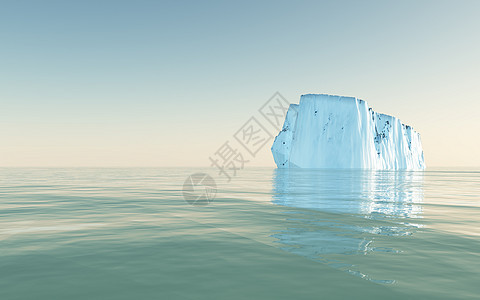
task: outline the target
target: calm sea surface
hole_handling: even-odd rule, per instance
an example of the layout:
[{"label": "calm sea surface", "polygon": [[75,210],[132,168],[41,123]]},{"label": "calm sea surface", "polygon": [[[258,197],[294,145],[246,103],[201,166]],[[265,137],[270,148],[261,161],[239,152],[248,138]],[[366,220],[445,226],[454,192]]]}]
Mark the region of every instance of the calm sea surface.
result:
[{"label": "calm sea surface", "polygon": [[[321,170],[282,170],[263,168],[242,170],[229,182],[219,179],[213,169],[165,168],[153,169],[50,169],[2,168],[0,172],[0,299],[346,299],[480,299],[480,172],[473,170],[453,170],[430,169],[424,172]],[[182,190],[186,177],[195,172],[207,172],[217,179],[217,197],[207,206],[192,206],[184,200]]]}]

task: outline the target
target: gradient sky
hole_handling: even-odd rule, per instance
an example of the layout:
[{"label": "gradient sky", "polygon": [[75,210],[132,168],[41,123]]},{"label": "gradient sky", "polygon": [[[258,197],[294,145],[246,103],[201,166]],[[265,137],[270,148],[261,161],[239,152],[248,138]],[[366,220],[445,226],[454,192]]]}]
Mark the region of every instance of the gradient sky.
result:
[{"label": "gradient sky", "polygon": [[[0,166],[201,166],[210,164],[208,158],[243,125],[274,92],[280,91],[290,103],[298,103],[301,93],[327,93],[363,98],[377,111],[394,115],[421,133],[427,166],[480,166],[480,117],[480,1],[236,1],[19,1],[1,1],[0,21]],[[253,166],[274,166],[269,144],[249,163]]]}]

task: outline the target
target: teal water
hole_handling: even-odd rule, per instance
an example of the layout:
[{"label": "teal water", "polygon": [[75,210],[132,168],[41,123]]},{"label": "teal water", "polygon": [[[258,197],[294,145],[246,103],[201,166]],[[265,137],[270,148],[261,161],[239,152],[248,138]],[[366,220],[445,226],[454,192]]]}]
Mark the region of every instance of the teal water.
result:
[{"label": "teal water", "polygon": [[0,169],[0,299],[349,299],[479,299],[480,292],[480,172],[472,170],[428,170],[424,172],[380,172],[329,170],[280,170],[264,168],[242,170],[230,183],[219,180],[216,198],[207,206],[191,206],[183,199],[182,188],[187,175],[202,171],[215,175],[212,169],[167,168],[161,169],[43,169]]}]

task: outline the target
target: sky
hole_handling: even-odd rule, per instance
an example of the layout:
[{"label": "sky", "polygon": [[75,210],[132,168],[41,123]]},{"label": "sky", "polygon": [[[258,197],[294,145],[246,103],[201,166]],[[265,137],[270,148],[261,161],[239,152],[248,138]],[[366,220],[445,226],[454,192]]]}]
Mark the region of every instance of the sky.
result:
[{"label": "sky", "polygon": [[[19,1],[0,1],[0,166],[49,167],[133,167],[208,166],[212,155],[242,127],[275,92],[279,92],[291,103],[298,103],[301,94],[324,93],[357,97],[366,100],[374,110],[396,116],[421,134],[427,167],[479,167],[480,110],[480,1],[63,1]],[[249,162],[250,166],[274,166],[269,143]]]}]

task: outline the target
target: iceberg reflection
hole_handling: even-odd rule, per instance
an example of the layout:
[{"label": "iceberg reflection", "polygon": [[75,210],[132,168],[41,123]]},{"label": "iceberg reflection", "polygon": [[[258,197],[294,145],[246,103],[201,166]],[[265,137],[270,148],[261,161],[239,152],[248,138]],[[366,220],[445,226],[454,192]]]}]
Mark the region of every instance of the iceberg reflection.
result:
[{"label": "iceberg reflection", "polygon": [[[272,235],[284,250],[326,263],[359,276],[372,279],[360,271],[353,270],[352,265],[339,258],[343,255],[355,256],[378,252],[399,252],[400,250],[373,244],[376,235],[393,238],[412,234],[420,227],[417,223],[422,214],[423,188],[423,171],[335,170],[282,169],[276,169],[274,175],[272,203],[288,207],[285,229]],[[379,280],[385,283],[392,282],[389,280]]]}]

